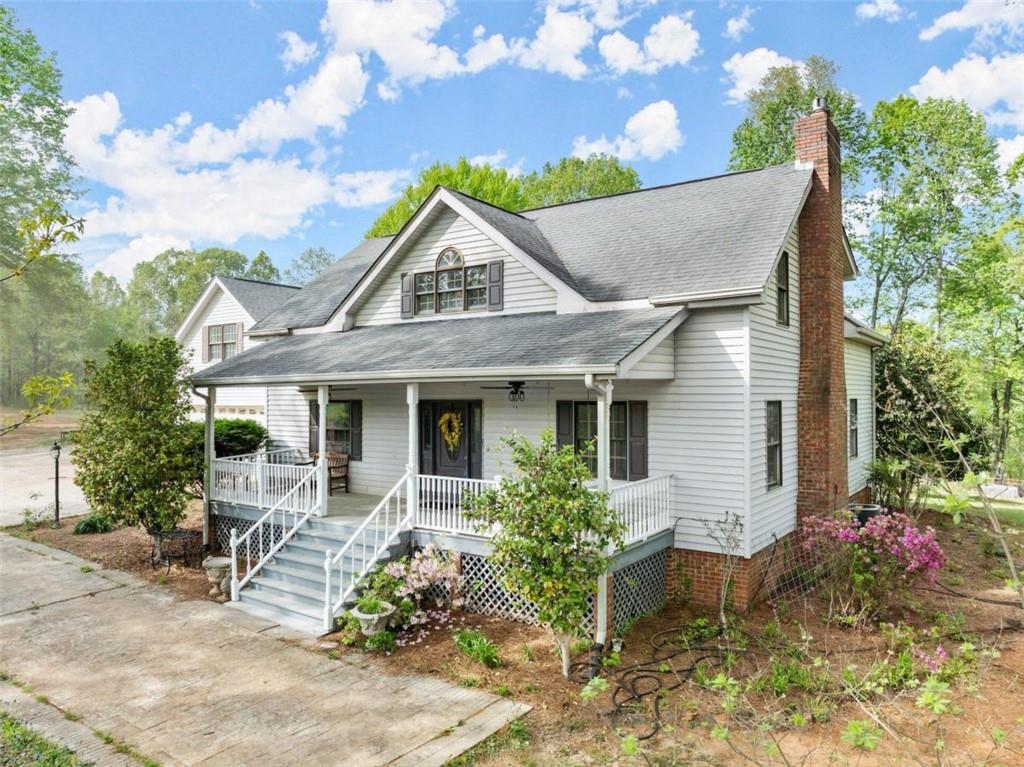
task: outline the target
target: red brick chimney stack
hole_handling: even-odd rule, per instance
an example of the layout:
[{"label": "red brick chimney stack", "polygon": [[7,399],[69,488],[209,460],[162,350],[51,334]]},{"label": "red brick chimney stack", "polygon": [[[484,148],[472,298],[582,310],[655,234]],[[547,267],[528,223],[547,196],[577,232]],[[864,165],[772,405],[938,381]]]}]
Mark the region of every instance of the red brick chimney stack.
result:
[{"label": "red brick chimney stack", "polygon": [[830,512],[848,503],[847,457],[847,410],[844,355],[844,275],[846,258],[844,248],[839,134],[832,120],[824,96],[814,99],[813,111],[795,122],[795,153],[797,162],[813,164],[812,188],[799,219],[800,360],[798,394],[798,518]]}]

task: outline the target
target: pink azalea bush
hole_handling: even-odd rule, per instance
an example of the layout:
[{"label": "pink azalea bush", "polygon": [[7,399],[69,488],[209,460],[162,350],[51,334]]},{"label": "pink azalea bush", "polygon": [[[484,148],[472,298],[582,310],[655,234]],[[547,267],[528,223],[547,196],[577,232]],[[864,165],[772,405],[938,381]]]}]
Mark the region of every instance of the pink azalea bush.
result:
[{"label": "pink azalea bush", "polygon": [[919,528],[911,518],[901,513],[884,514],[871,518],[862,527],[851,513],[846,512],[833,516],[810,516],[803,521],[800,532],[802,548],[816,559],[820,574],[829,590],[834,614],[848,622],[857,622],[877,616],[893,596],[905,595],[907,591],[923,583],[933,583],[937,573],[946,565],[946,557],[931,527]]},{"label": "pink azalea bush", "polygon": [[389,563],[373,575],[366,590],[378,598],[395,605],[397,609],[392,620],[393,627],[400,628],[423,626],[431,622],[434,613],[430,611],[428,603],[433,601],[434,607],[441,608],[452,602],[451,606],[458,607],[459,600],[451,598],[457,593],[458,573],[454,560],[434,545],[430,544],[412,555]]}]

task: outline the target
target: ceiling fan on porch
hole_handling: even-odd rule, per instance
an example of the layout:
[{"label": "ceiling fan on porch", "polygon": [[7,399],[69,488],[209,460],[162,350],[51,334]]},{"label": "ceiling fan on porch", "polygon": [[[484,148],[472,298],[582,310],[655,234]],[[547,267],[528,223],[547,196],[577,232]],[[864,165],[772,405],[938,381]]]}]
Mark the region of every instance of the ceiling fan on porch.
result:
[{"label": "ceiling fan on porch", "polygon": [[[504,386],[481,386],[482,389],[500,390],[504,390],[508,392],[508,400],[512,403],[513,407],[517,407],[519,403],[524,402],[526,397],[526,381],[510,381]],[[530,387],[537,388],[547,389],[547,387]]]}]

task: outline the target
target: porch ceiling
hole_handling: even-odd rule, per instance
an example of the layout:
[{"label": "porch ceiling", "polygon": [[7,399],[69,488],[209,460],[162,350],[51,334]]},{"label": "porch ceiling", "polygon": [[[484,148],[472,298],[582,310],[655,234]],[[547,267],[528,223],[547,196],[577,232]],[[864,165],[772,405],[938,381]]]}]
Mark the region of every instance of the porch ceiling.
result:
[{"label": "porch ceiling", "polygon": [[256,345],[227,360],[194,374],[193,383],[202,386],[390,380],[409,380],[520,375],[525,377],[594,374],[615,375],[621,362],[681,314],[679,307],[572,314],[534,313],[360,327],[348,331],[285,336]]}]

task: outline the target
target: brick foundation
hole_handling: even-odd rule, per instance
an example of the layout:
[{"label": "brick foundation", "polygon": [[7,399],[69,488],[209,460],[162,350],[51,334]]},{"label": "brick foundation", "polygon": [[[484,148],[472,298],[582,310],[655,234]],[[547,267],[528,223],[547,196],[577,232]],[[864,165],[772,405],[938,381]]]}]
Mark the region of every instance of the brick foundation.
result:
[{"label": "brick foundation", "polygon": [[[782,585],[781,581],[794,566],[796,535],[792,533],[748,558],[739,558],[733,573],[732,606],[735,611],[745,612],[766,599]],[[711,607],[717,607],[721,592],[726,558],[719,553],[672,549],[669,557],[666,592],[670,601],[691,603]],[[866,503],[871,502],[871,490],[866,487],[849,498],[849,502]]]}]

